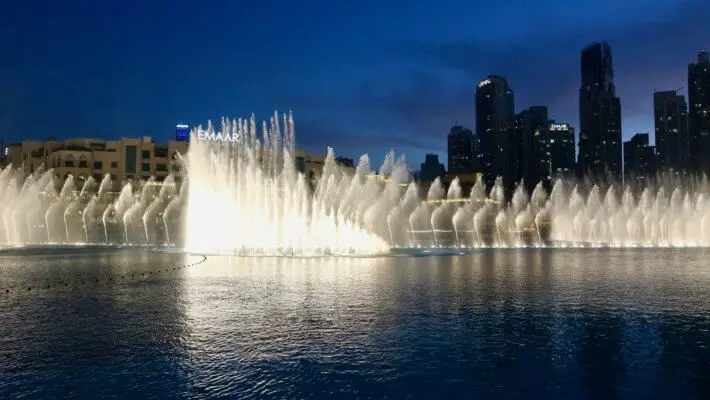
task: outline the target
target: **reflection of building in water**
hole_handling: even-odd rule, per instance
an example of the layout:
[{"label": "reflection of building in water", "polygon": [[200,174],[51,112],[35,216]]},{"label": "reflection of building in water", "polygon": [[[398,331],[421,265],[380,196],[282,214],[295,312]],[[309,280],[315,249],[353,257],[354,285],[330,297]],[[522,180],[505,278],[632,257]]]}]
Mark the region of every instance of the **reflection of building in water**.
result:
[{"label": "reflection of building in water", "polygon": [[98,139],[78,139],[56,140],[52,138],[45,141],[27,140],[7,146],[7,162],[17,168],[22,168],[25,178],[43,166],[54,169],[55,175],[63,180],[69,174],[75,176],[79,188],[85,179],[91,176],[99,183],[108,173],[113,181],[112,189],[117,190],[124,181],[146,179],[154,175],[157,181],[163,181],[170,173],[177,174],[180,170],[177,154],[184,154],[187,150],[187,142],[171,140],[166,143],[156,143],[148,136],[141,138],[124,138],[114,141],[109,141]]}]

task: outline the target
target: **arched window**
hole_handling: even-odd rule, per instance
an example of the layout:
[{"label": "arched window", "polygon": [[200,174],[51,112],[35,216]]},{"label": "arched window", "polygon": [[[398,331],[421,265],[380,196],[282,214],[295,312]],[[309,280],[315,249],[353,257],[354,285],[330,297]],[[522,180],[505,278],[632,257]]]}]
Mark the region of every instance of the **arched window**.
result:
[{"label": "arched window", "polygon": [[73,156],[71,155],[69,155],[65,158],[64,163],[64,167],[73,168],[75,167],[75,161]]},{"label": "arched window", "polygon": [[79,158],[78,167],[81,168],[88,168],[88,162],[86,156],[82,155]]}]

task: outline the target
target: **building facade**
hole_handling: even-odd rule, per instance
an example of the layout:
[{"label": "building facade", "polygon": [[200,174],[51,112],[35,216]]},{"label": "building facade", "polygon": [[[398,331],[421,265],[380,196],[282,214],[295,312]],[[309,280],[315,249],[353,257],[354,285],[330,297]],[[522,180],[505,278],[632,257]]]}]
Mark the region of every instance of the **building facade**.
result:
[{"label": "building facade", "polygon": [[549,171],[548,124],[548,108],[545,106],[532,106],[517,114],[515,121],[516,136],[519,158],[518,165],[527,190],[532,191],[538,182],[547,179]]},{"label": "building facade", "polygon": [[101,181],[105,175],[109,175],[114,189],[119,188],[125,181],[144,179],[155,177],[157,181],[162,181],[171,173],[179,175],[181,165],[178,154],[182,155],[187,152],[187,142],[169,141],[163,144],[154,143],[150,137],[141,138],[124,138],[114,141],[95,139],[39,140],[27,140],[7,146],[8,162],[15,168],[21,168],[25,178],[41,168],[53,169],[57,177],[63,180],[70,174],[75,177],[78,185],[91,176],[97,181]]},{"label": "building facade", "polygon": [[476,135],[480,141],[480,147],[482,162],[481,168],[487,187],[491,187],[497,177],[502,176],[507,194],[511,194],[516,182],[520,180],[521,169],[519,152],[520,148],[514,124],[514,94],[506,79],[501,76],[491,75],[479,82],[477,86],[475,95]]},{"label": "building facade", "polygon": [[686,174],[689,170],[690,145],[688,131],[687,106],[684,96],[678,94],[674,91],[656,91],[654,95],[654,113],[657,168],[661,171],[674,174]]},{"label": "building facade", "polygon": [[625,184],[630,185],[644,184],[654,175],[657,168],[656,163],[657,158],[654,147],[649,145],[649,133],[637,133],[628,141],[624,143],[624,160]]},{"label": "building facade", "polygon": [[[311,186],[311,188],[315,188],[315,186],[322,175],[326,159],[326,155],[309,153],[303,150],[296,149],[293,155],[296,169],[299,172],[303,174]],[[356,167],[353,159],[342,157],[335,157],[335,162],[344,172],[354,175]]]},{"label": "building facade", "polygon": [[[173,174],[179,183],[182,173],[180,157],[188,152],[188,140],[170,140],[166,143],[155,143],[150,136],[140,138],[124,138],[114,141],[95,139],[39,140],[25,140],[20,143],[5,145],[3,154],[7,153],[7,164],[22,170],[24,179],[41,168],[52,169],[59,180],[64,181],[69,174],[75,177],[78,189],[89,176],[99,182],[108,174],[112,181],[112,188],[117,191],[125,182],[133,180],[146,180],[153,176],[158,182],[163,181],[169,174]],[[307,178],[316,179],[321,176],[326,156],[313,154],[297,149],[294,156],[297,171],[304,173]],[[354,162],[351,158],[338,157],[335,162],[347,171],[354,174]]]},{"label": "building facade", "polygon": [[476,171],[474,150],[475,146],[474,142],[475,138],[471,130],[460,126],[452,127],[448,136],[448,172],[456,174],[461,173],[472,173]]},{"label": "building facade", "polygon": [[578,166],[580,175],[589,175],[598,179],[608,178],[620,180],[622,175],[621,112],[620,100],[616,95],[615,90],[611,47],[606,43],[594,43],[583,49],[581,56],[581,70],[582,84],[579,91],[579,106],[580,132]]},{"label": "building facade", "polygon": [[420,164],[420,172],[419,177],[421,181],[426,182],[433,181],[438,177],[442,177],[447,174],[444,165],[439,162],[438,155],[434,154],[426,154],[425,158],[425,162]]},{"label": "building facade", "polygon": [[543,156],[543,160],[549,160],[546,180],[550,182],[555,179],[568,179],[572,178],[575,172],[575,155],[576,151],[575,144],[575,130],[569,123],[558,123],[551,121],[547,128],[547,150]]},{"label": "building facade", "polygon": [[710,172],[710,56],[707,51],[699,53],[697,62],[689,64],[688,71],[688,96],[689,108],[688,112],[689,122],[689,133],[691,146],[690,161],[693,170],[697,172]]}]

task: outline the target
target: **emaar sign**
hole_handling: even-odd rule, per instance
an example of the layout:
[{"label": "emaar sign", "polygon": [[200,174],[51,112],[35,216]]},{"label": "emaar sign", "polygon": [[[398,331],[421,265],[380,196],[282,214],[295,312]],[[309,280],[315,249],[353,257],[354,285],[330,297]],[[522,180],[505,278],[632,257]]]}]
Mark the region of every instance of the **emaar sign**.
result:
[{"label": "emaar sign", "polygon": [[241,135],[238,133],[231,134],[227,132],[225,133],[221,132],[215,133],[214,131],[208,132],[203,130],[199,130],[197,136],[199,140],[224,142],[239,143],[241,140]]}]

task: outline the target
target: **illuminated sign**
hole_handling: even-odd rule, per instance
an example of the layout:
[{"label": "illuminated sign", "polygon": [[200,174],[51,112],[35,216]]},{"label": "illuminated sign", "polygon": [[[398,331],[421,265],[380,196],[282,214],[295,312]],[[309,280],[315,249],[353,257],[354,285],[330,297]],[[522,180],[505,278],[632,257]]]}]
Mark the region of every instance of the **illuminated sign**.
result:
[{"label": "illuminated sign", "polygon": [[560,124],[554,123],[550,125],[550,129],[553,130],[569,130],[569,124]]},{"label": "illuminated sign", "polygon": [[177,124],[176,126],[176,130],[175,137],[177,141],[187,141],[189,137],[189,126],[184,124]]},{"label": "illuminated sign", "polygon": [[486,79],[482,81],[478,84],[478,86],[479,88],[489,84],[491,83],[490,79]]},{"label": "illuminated sign", "polygon": [[239,133],[234,133],[233,135],[229,133],[224,133],[220,132],[216,133],[214,131],[208,132],[203,130],[199,130],[197,136],[199,140],[212,141],[220,141],[225,142],[238,143],[241,141],[241,137]]}]

